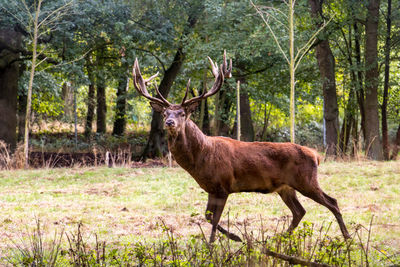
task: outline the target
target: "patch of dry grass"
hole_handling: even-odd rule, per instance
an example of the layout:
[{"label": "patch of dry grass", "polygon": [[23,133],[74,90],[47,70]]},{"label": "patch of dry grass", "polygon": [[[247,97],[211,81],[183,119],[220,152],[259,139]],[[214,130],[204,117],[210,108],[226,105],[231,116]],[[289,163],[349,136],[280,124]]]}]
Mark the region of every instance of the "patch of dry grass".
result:
[{"label": "patch of dry grass", "polygon": [[[211,230],[203,217],[207,196],[187,173],[179,168],[150,168],[146,169],[110,168],[102,168],[87,168],[4,171],[0,173],[0,250],[10,244],[10,239],[19,239],[27,226],[34,227],[35,217],[40,218],[44,228],[50,232],[55,228],[65,228],[66,232],[75,230],[78,222],[82,222],[85,232],[97,233],[101,238],[109,243],[120,242],[148,241],[160,238],[163,234],[160,226],[161,220],[179,236],[201,235],[198,223],[207,232]],[[319,172],[319,180],[324,191],[337,199],[350,232],[354,232],[358,224],[368,226],[373,215],[372,245],[382,247],[393,252],[400,251],[400,162],[374,162],[364,161],[362,162],[328,162],[321,165]],[[240,232],[243,225],[248,225],[255,230],[260,227],[261,219],[264,227],[273,231],[279,219],[291,213],[276,194],[267,194],[243,193],[230,196],[222,220],[222,224],[227,224],[229,219],[234,232]],[[332,222],[331,235],[339,235],[340,231],[333,216],[327,209],[300,195],[300,200],[307,211],[303,220],[319,225]]]}]

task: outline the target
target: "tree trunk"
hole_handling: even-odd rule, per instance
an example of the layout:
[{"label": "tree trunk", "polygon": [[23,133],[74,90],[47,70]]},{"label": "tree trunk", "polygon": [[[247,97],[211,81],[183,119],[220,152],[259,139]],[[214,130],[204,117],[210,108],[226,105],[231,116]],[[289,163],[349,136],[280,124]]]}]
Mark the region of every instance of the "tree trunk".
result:
[{"label": "tree trunk", "polygon": [[[241,136],[241,140],[244,141],[250,141],[250,142],[254,141],[254,131],[253,122],[251,116],[251,112],[249,98],[248,93],[244,86],[241,87],[240,98],[240,110]],[[244,82],[246,81],[240,81],[242,82],[240,83]]]},{"label": "tree trunk", "polygon": [[224,84],[220,90],[219,100],[218,115],[218,128],[217,135],[222,136],[231,136],[232,133],[231,128],[229,124],[231,111],[231,108],[233,104],[232,98],[227,96],[227,90],[231,90],[227,84]]},{"label": "tree trunk", "polygon": [[[19,59],[19,54],[10,51],[0,46],[0,126],[0,140],[3,140],[10,147],[11,151],[15,150],[17,137],[16,135],[17,125],[17,96],[18,90],[19,68],[19,64],[17,60]],[[10,45],[13,47],[20,47],[21,39],[20,35],[14,31],[9,29],[0,29],[0,41]]]},{"label": "tree trunk", "polygon": [[73,117],[74,111],[74,89],[71,85],[70,82],[64,82],[63,86],[62,87],[62,98],[64,102],[64,109],[63,107],[64,113],[64,118],[68,120],[66,121],[71,121]]},{"label": "tree trunk", "polygon": [[[346,105],[344,117],[340,135],[339,142],[339,149],[341,153],[346,154],[351,134],[353,135],[353,140],[355,143],[356,141],[355,137],[357,137],[357,126],[355,118],[355,93],[358,82],[353,61],[353,57],[352,52],[353,52],[351,24],[349,27],[349,31],[348,46],[347,44],[348,51],[347,58],[350,66],[349,70],[351,79],[351,85],[349,91],[349,97]],[[355,155],[353,148],[352,154]],[[355,130],[351,129],[356,126]]]},{"label": "tree trunk", "polygon": [[27,100],[27,96],[26,92],[20,92],[22,91],[18,92],[18,108],[17,106],[18,114],[18,139],[17,137],[18,142],[21,141],[23,141],[24,137],[25,127],[25,120],[26,110]]},{"label": "tree trunk", "polygon": [[260,135],[260,141],[266,141],[268,125],[269,125],[269,120],[272,108],[272,104],[269,105],[268,114],[267,113],[267,103],[264,103],[264,114],[263,127],[262,131]]},{"label": "tree trunk", "polygon": [[96,83],[97,93],[97,125],[96,123],[97,129],[97,133],[106,133],[106,115],[107,111],[106,100],[106,85],[104,67],[104,50],[102,49],[99,53],[97,61],[97,69],[98,67]]},{"label": "tree trunk", "polygon": [[119,82],[117,92],[116,107],[114,124],[113,131],[113,135],[116,135],[121,136],[124,134],[126,123],[126,97],[127,91],[128,79],[126,74],[127,68],[126,64],[124,64],[123,68],[122,68],[120,77],[119,78]]},{"label": "tree trunk", "polygon": [[[316,56],[320,72],[321,78],[323,82],[324,114],[325,125],[326,129],[326,152],[327,156],[337,156],[337,146],[339,127],[339,122],[338,118],[339,114],[338,109],[336,89],[335,72],[335,60],[330,47],[329,41],[327,39],[319,41],[316,47]],[[319,12],[321,9],[321,2],[317,0],[308,0],[311,7],[311,15],[317,20],[319,20]],[[317,28],[321,27],[321,23],[316,21],[316,26]]]},{"label": "tree trunk", "polygon": [[388,0],[387,17],[386,21],[387,23],[386,39],[385,50],[385,67],[384,82],[384,86],[383,99],[381,108],[382,126],[382,142],[383,156],[385,160],[389,160],[389,143],[388,136],[387,113],[387,104],[388,100],[389,82],[390,67],[391,35],[391,0]]},{"label": "tree trunk", "polygon": [[84,133],[85,137],[89,137],[92,131],[92,127],[94,115],[95,107],[96,107],[95,94],[95,78],[91,56],[86,57],[86,67],[88,75],[89,83],[87,102],[87,113],[85,127],[85,131]]},{"label": "tree trunk", "polygon": [[378,48],[377,50],[378,34],[379,10],[380,0],[369,0],[367,8],[368,10],[365,33],[366,37],[365,52],[365,66],[366,70],[365,79],[365,129],[366,135],[364,139],[367,157],[374,160],[383,160],[382,147],[380,143],[379,125],[378,106],[378,81],[379,77],[378,66]]},{"label": "tree trunk", "polygon": [[363,77],[361,67],[362,69],[361,56],[361,48],[360,41],[361,35],[358,28],[357,22],[356,21],[353,25],[353,26],[355,33],[355,51],[357,75],[356,93],[357,97],[357,102],[358,102],[361,119],[361,130],[363,134],[364,140],[366,135],[365,130],[365,97],[363,85]]},{"label": "tree trunk", "polygon": [[400,146],[400,124],[399,124],[394,145],[391,158],[392,160],[396,160],[397,158],[398,153]]}]

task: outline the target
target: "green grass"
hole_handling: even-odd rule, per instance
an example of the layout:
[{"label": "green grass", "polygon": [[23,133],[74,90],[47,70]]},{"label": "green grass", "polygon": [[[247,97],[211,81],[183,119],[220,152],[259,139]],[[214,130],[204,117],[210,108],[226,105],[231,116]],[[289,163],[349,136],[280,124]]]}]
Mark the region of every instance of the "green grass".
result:
[{"label": "green grass", "polygon": [[[165,235],[159,226],[162,220],[172,230],[177,237],[188,238],[192,235],[201,235],[199,223],[207,236],[211,229],[203,216],[207,199],[207,195],[186,172],[179,168],[156,168],[140,169],[103,167],[101,168],[84,168],[6,171],[0,171],[0,251],[11,245],[10,240],[22,239],[26,229],[35,226],[35,218],[40,218],[44,228],[50,233],[56,228],[65,228],[66,232],[75,230],[78,222],[82,222],[85,232],[97,233],[101,239],[109,243],[116,242],[128,243],[137,241],[148,242],[158,239]],[[373,219],[371,245],[392,253],[400,253],[400,162],[364,162],[328,162],[321,165],[319,171],[319,181],[325,192],[338,200],[345,221],[351,233],[361,224],[368,228],[372,215]],[[238,233],[245,224],[255,230],[260,228],[261,218],[263,226],[273,232],[278,220],[283,216],[291,214],[277,194],[242,193],[230,195],[221,223],[227,225],[228,215],[234,231]],[[307,211],[303,221],[308,221],[318,226],[332,222],[331,235],[341,235],[338,226],[333,216],[327,209],[300,195],[300,200]]]}]

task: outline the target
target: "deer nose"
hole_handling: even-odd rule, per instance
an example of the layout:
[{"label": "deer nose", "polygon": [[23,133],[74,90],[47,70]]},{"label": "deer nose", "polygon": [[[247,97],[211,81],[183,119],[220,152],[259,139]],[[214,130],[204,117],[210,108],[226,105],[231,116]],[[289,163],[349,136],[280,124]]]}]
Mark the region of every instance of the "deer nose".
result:
[{"label": "deer nose", "polygon": [[174,126],[175,124],[174,120],[172,119],[167,119],[165,123],[167,127],[168,126]]}]

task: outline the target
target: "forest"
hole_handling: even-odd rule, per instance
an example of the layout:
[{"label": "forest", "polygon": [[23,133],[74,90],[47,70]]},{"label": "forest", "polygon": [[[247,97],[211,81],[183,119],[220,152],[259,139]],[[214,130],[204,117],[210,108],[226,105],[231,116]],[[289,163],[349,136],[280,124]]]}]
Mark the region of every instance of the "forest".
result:
[{"label": "forest", "polygon": [[[400,2],[389,0],[42,0],[0,0],[0,205],[3,210],[0,220],[0,260],[10,265],[37,266],[147,266],[259,265],[293,264],[325,266],[393,265],[400,264],[398,246],[400,241],[399,214],[400,81]],[[301,199],[311,208],[297,231],[289,238],[279,231],[289,224],[282,215],[286,207],[282,202],[260,194],[239,194],[231,199],[223,215],[222,224],[229,228],[231,215],[233,228],[240,233],[245,245],[241,246],[219,236],[214,248],[205,240],[211,228],[204,217],[203,203],[208,199],[187,172],[179,168],[169,150],[163,115],[152,108],[143,94],[135,89],[135,59],[139,61],[141,76],[153,82],[147,85],[150,95],[179,105],[183,99],[200,97],[213,88],[215,74],[220,69],[211,65],[208,58],[222,65],[224,52],[232,64],[231,78],[226,77],[220,90],[213,96],[202,100],[190,117],[206,136],[223,136],[247,142],[285,142],[311,147],[321,155],[320,180],[323,188],[337,198],[352,241],[336,237],[340,231],[335,223],[326,227],[325,222],[335,220],[330,212],[300,195]],[[44,246],[44,234],[62,226],[48,246]],[[264,240],[265,232],[283,237]],[[27,233],[20,226],[33,229]],[[265,208],[259,203],[272,203]],[[263,241],[252,234],[258,232]]]},{"label": "forest", "polygon": [[[167,151],[161,115],[153,112],[145,100],[139,96],[132,85],[131,75],[133,60],[140,59],[145,76],[160,72],[157,82],[161,94],[173,102],[179,102],[183,95],[187,80],[191,79],[190,95],[202,94],[213,81],[206,56],[220,63],[224,49],[233,61],[232,77],[215,97],[205,100],[192,117],[205,134],[236,137],[237,128],[236,103],[236,83],[240,80],[240,120],[242,141],[294,142],[313,147],[329,155],[341,157],[358,157],[364,153],[369,159],[387,160],[396,157],[399,143],[400,99],[398,76],[399,60],[399,9],[389,1],[298,1],[293,7],[293,34],[290,35],[288,19],[289,10],[286,2],[212,1],[5,1],[1,2],[0,61],[1,73],[0,92],[1,123],[0,138],[13,150],[19,142],[24,143],[25,127],[29,127],[31,151],[58,150],[92,152],[94,147],[105,138],[114,140],[115,146],[102,148],[112,150],[120,145],[139,144],[134,159],[165,156]],[[289,59],[292,53],[296,65],[292,97],[291,76]],[[291,136],[291,111],[293,107],[295,136]],[[29,97],[29,117],[25,114]],[[291,53],[290,38],[294,45]]]}]

